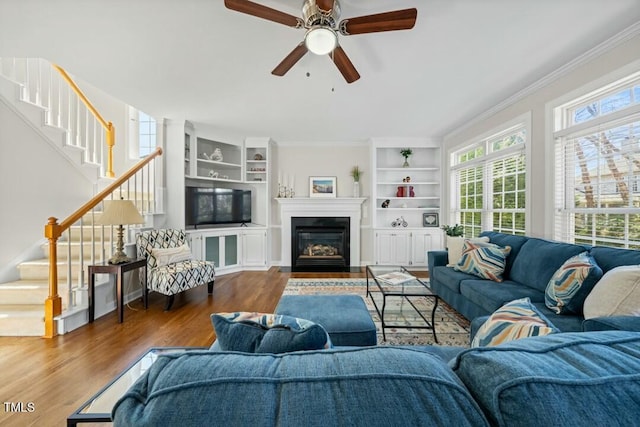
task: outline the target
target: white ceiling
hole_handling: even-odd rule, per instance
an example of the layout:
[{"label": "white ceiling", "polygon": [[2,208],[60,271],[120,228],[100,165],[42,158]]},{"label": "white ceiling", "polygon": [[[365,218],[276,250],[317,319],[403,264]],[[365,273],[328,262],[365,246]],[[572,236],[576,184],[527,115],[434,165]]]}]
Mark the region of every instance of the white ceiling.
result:
[{"label": "white ceiling", "polygon": [[[357,141],[378,136],[439,138],[640,20],[640,0],[341,0],[343,18],[414,7],[419,11],[414,30],[340,37],[340,43],[361,75],[357,82],[348,85],[329,58],[308,54],[283,77],[272,76],[270,72],[302,39],[305,32],[226,9],[222,0],[0,0],[0,57],[43,57],[64,66],[69,72],[120,99],[159,118],[189,119],[245,136],[270,136],[277,141]],[[262,4],[299,17],[302,0],[253,0]]]}]

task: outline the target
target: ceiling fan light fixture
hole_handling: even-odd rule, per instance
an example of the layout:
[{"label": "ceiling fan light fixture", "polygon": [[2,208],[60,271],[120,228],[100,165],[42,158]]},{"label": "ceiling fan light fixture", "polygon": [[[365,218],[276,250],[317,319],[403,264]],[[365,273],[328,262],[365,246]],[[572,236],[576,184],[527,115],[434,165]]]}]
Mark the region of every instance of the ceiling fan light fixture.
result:
[{"label": "ceiling fan light fixture", "polygon": [[313,27],[306,33],[304,42],[308,50],[317,55],[324,55],[333,51],[337,45],[337,35],[333,29],[326,27],[318,26],[320,27]]}]

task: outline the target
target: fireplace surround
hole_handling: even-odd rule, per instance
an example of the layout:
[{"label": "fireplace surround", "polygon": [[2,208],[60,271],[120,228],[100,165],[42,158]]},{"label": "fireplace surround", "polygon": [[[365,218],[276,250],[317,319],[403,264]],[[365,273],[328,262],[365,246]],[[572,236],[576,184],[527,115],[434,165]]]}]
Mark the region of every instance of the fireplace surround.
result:
[{"label": "fireplace surround", "polygon": [[314,218],[333,217],[344,217],[349,218],[349,250],[348,265],[344,268],[350,271],[360,271],[361,253],[360,249],[362,205],[367,198],[320,198],[297,197],[293,198],[276,198],[280,209],[281,235],[281,253],[280,266],[283,271],[292,270],[292,229],[291,218],[296,217],[310,217]]}]

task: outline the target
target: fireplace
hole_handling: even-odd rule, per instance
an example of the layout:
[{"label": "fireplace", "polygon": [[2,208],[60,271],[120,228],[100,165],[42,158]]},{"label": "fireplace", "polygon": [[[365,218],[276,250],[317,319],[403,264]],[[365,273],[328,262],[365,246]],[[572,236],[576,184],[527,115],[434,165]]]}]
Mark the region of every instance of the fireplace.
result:
[{"label": "fireplace", "polygon": [[291,261],[292,271],[349,271],[350,263],[350,217],[291,217]]}]

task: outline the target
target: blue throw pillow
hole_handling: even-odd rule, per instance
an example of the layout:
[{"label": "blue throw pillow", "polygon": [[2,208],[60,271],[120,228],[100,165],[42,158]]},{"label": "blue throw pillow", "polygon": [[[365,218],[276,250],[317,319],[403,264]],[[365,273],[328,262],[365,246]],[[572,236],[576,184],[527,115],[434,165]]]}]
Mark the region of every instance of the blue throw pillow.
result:
[{"label": "blue throw pillow", "polygon": [[509,302],[495,311],[479,329],[472,342],[471,347],[495,346],[506,342],[528,337],[537,336],[541,336],[559,332],[551,322],[531,304],[529,297]]},{"label": "blue throw pillow", "polygon": [[322,326],[305,319],[301,319],[290,316],[252,312],[212,313],[211,319],[221,351],[236,351],[252,353],[282,353],[296,351],[323,349],[332,347],[328,334]]},{"label": "blue throw pillow", "polygon": [[568,259],[554,274],[549,281],[545,291],[545,305],[557,314],[583,314],[583,309],[584,301],[595,285],[603,275],[602,269],[598,266],[594,258],[585,251]]}]

